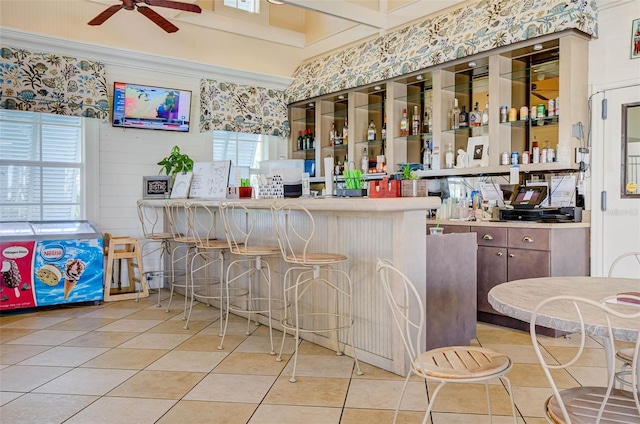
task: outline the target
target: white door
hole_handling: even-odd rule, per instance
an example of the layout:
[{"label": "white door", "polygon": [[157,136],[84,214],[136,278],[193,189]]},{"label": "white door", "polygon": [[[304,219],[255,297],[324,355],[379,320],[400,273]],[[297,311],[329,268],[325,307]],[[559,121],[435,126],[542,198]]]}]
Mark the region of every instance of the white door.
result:
[{"label": "white door", "polygon": [[[633,251],[640,252],[640,198],[621,198],[622,127],[621,116],[622,104],[640,102],[640,81],[634,81],[619,87],[594,87],[593,103],[591,156],[592,160],[592,176],[591,207],[592,211],[591,272],[594,276],[606,276],[614,259],[623,253]],[[616,266],[616,274],[640,278],[640,265],[630,260],[622,262]],[[602,118],[603,99],[606,99],[606,119]]]}]

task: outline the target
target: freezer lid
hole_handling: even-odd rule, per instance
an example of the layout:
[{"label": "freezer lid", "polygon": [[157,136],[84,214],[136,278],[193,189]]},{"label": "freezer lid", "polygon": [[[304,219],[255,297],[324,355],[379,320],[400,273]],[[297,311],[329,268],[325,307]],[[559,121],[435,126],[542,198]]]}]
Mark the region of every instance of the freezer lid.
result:
[{"label": "freezer lid", "polygon": [[4,237],[23,236],[32,236],[35,234],[33,229],[29,222],[19,221],[21,222],[4,222],[0,223],[0,238]]},{"label": "freezer lid", "polygon": [[26,239],[30,238],[38,240],[40,239],[69,238],[98,238],[102,236],[101,231],[91,221],[79,220],[71,220],[67,221],[41,221],[15,222],[3,223],[0,232],[0,239]]}]

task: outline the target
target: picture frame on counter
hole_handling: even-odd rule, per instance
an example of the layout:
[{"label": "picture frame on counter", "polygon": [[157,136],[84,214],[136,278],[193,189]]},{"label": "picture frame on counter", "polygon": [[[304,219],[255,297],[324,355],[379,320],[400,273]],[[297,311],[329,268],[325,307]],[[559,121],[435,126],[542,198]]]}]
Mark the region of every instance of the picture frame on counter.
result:
[{"label": "picture frame on counter", "polygon": [[488,154],[489,142],[489,136],[477,136],[468,138],[467,153],[468,167],[484,167],[489,165],[489,158]]},{"label": "picture frame on counter", "polygon": [[143,176],[143,199],[159,199],[168,198],[170,194],[171,190],[171,176]]}]

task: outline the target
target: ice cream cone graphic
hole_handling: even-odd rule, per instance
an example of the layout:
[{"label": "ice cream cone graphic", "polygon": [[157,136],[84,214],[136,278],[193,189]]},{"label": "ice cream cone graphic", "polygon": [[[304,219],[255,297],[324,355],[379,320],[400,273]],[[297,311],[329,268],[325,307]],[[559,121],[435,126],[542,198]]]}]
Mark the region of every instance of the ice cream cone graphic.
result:
[{"label": "ice cream cone graphic", "polygon": [[75,259],[68,259],[65,265],[64,297],[64,299],[67,299],[85,269],[85,264],[81,260]]}]

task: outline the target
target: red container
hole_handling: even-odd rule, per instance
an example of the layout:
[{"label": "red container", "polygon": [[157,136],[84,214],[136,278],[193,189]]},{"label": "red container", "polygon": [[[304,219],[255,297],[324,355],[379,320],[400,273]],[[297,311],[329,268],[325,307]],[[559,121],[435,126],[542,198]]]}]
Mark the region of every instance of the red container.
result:
[{"label": "red container", "polygon": [[373,181],[369,181],[369,189],[368,194],[370,198],[388,198],[401,197],[401,180],[389,180],[387,176],[381,180]]}]

